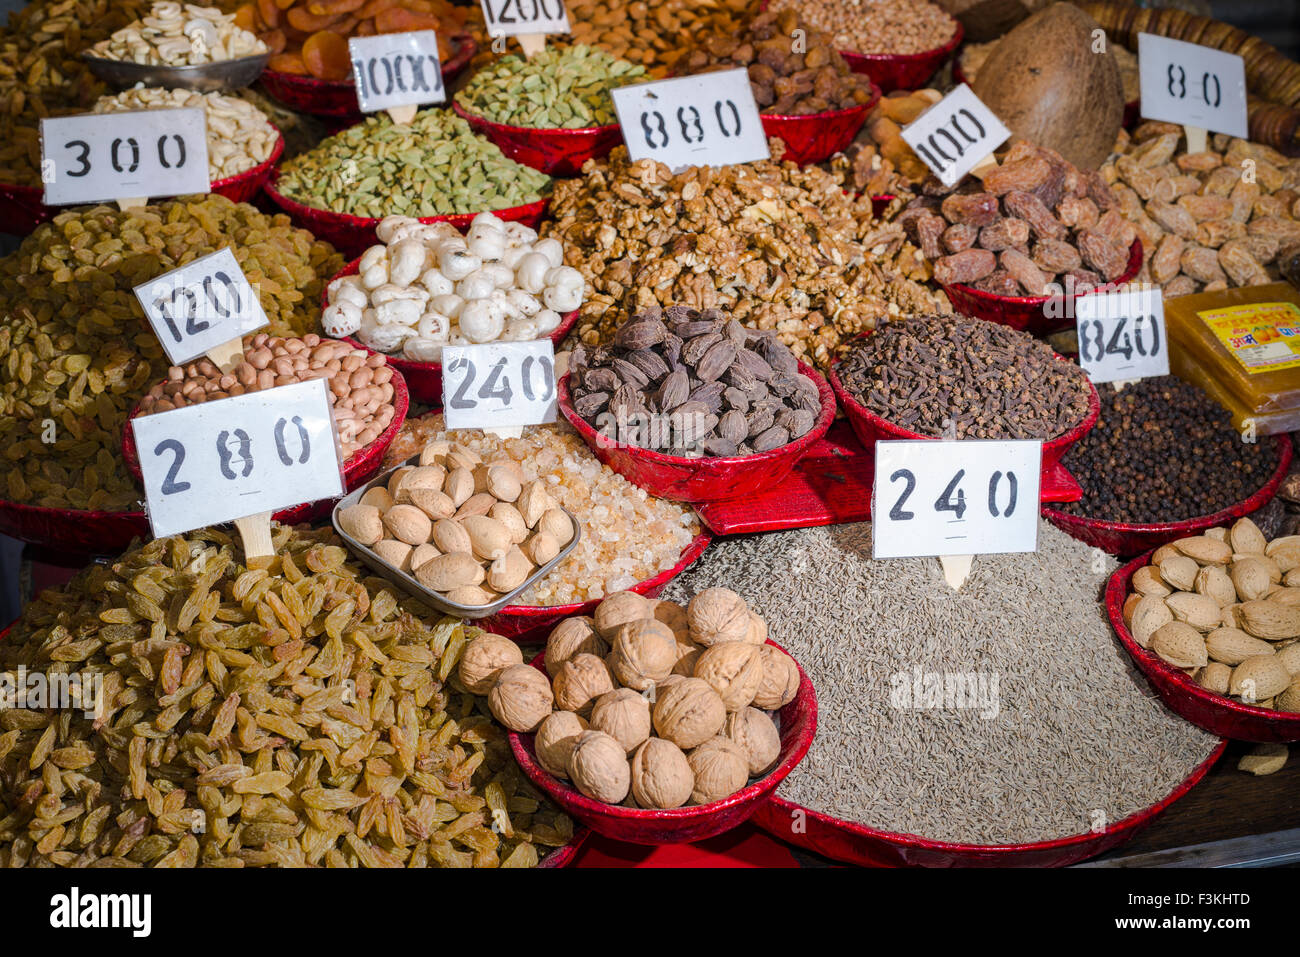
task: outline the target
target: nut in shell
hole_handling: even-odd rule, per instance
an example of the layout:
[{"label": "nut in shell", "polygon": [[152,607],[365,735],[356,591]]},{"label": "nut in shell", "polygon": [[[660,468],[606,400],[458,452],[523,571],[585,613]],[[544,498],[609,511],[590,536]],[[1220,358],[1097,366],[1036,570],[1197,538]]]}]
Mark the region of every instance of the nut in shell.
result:
[{"label": "nut in shell", "polygon": [[1149,647],[1151,638],[1155,631],[1165,624],[1174,620],[1173,612],[1165,603],[1165,599],[1154,595],[1140,597],[1135,605],[1130,624],[1135,640],[1144,648]]},{"label": "nut in shell", "polygon": [[595,630],[593,619],[586,616],[576,616],[562,620],[556,625],[548,636],[545,653],[545,664],[548,674],[557,674],[562,664],[578,653],[587,653],[602,658],[609,652],[603,640]]},{"label": "nut in shell", "polygon": [[717,644],[705,649],[696,663],[695,677],[703,680],[718,693],[727,711],[736,711],[748,706],[753,700],[764,673],[757,647],[744,642],[735,641]]},{"label": "nut in shell", "polygon": [[696,643],[706,647],[719,643],[745,640],[750,628],[749,610],[744,600],[732,590],[719,587],[711,587],[700,592],[692,598],[687,607],[687,614],[692,638]]},{"label": "nut in shell", "polygon": [[441,593],[449,593],[461,587],[479,585],[484,581],[485,573],[481,563],[467,552],[453,552],[436,557],[424,563],[415,573],[417,580],[426,588]]},{"label": "nut in shell", "polygon": [[605,694],[596,700],[590,715],[590,728],[607,733],[619,742],[629,755],[650,737],[652,729],[650,706],[646,697],[628,688],[620,688]]},{"label": "nut in shell", "polygon": [[465,647],[458,665],[458,675],[462,685],[470,692],[479,696],[488,694],[504,669],[524,662],[522,652],[516,643],[501,636],[485,632],[472,639]]},{"label": "nut in shell", "polygon": [[674,683],[659,695],[653,710],[653,723],[659,736],[671,741],[685,751],[696,747],[719,733],[725,721],[726,710],[721,698],[706,682],[698,678],[688,677]]},{"label": "nut in shell", "polygon": [[614,689],[614,682],[604,660],[589,653],[580,653],[574,655],[562,664],[554,679],[554,695],[559,708],[584,715],[589,713],[596,699]]},{"label": "nut in shell", "polygon": [[533,731],[553,710],[554,698],[550,683],[541,672],[526,664],[516,664],[503,669],[488,694],[489,707],[496,719],[509,729],[521,733]]},{"label": "nut in shell", "polygon": [[695,778],[691,799],[694,804],[706,804],[726,798],[745,787],[749,776],[749,763],[747,755],[730,739],[719,736],[702,743],[688,754],[688,761]]},{"label": "nut in shell", "polygon": [[412,546],[396,539],[384,539],[374,544],[373,551],[380,559],[390,566],[400,571],[407,572],[411,571]]},{"label": "nut in shell", "polygon": [[611,640],[621,625],[627,622],[652,617],[651,601],[638,594],[628,591],[613,593],[604,598],[597,607],[594,613],[594,622],[596,630],[605,638]]},{"label": "nut in shell", "polygon": [[643,691],[671,673],[677,661],[677,644],[671,628],[653,619],[648,618],[623,623],[619,626],[612,644],[612,670],[619,681],[628,688]]},{"label": "nut in shell", "polygon": [[771,711],[780,709],[792,702],[797,695],[800,684],[800,673],[794,661],[787,653],[773,645],[766,644],[758,648],[758,657],[762,667],[762,676],[752,702],[753,707]]},{"label": "nut in shell", "polygon": [[660,599],[653,602],[652,616],[657,620],[668,626],[673,632],[679,643],[690,642],[688,621],[685,608],[678,603],[668,600]]},{"label": "nut in shell", "polygon": [[665,809],[680,807],[689,801],[694,787],[694,776],[685,753],[671,741],[652,737],[643,743],[634,753],[631,763],[631,791],[638,805],[644,808]]},{"label": "nut in shell", "polygon": [[569,759],[569,775],[576,788],[589,798],[611,804],[621,803],[630,791],[631,773],[626,753],[621,744],[611,736],[599,731],[589,730],[581,733],[573,745]]},{"label": "nut in shell", "polygon": [[348,535],[363,545],[372,546],[382,539],[384,532],[384,526],[379,509],[371,505],[356,504],[339,510],[337,514],[339,527]]},{"label": "nut in shell", "polygon": [[749,707],[728,714],[722,734],[735,743],[747,756],[749,775],[759,776],[765,773],[776,763],[780,753],[780,736],[775,724],[769,716],[754,708]]},{"label": "nut in shell", "polygon": [[1253,554],[1264,554],[1268,543],[1262,532],[1254,522],[1248,517],[1243,517],[1236,522],[1229,531],[1229,543],[1234,553]]},{"label": "nut in shell", "polygon": [[1172,588],[1181,591],[1192,591],[1195,585],[1195,581],[1199,568],[1195,560],[1185,555],[1172,555],[1159,564],[1160,578]]},{"label": "nut in shell", "polygon": [[485,515],[472,515],[465,518],[462,523],[469,536],[473,553],[483,559],[491,561],[504,557],[511,546],[509,534],[505,526]]},{"label": "nut in shell", "polygon": [[1230,682],[1229,693],[1243,698],[1246,703],[1262,702],[1286,690],[1291,683],[1292,678],[1274,654],[1267,654],[1248,657],[1234,668]]},{"label": "nut in shell", "polygon": [[546,771],[558,777],[567,778],[570,755],[579,736],[588,729],[588,722],[580,716],[568,711],[554,711],[540,723],[534,739],[534,748],[539,763]]},{"label": "nut in shell", "polygon": [[1193,627],[1183,622],[1172,621],[1158,628],[1151,637],[1150,648],[1154,653],[1167,663],[1178,668],[1192,668],[1201,667],[1207,664],[1208,658],[1204,636]]},{"label": "nut in shell", "polygon": [[1202,535],[1189,537],[1173,542],[1174,547],[1180,552],[1201,564],[1226,564],[1231,560],[1233,551],[1232,547],[1224,542],[1208,536]]}]

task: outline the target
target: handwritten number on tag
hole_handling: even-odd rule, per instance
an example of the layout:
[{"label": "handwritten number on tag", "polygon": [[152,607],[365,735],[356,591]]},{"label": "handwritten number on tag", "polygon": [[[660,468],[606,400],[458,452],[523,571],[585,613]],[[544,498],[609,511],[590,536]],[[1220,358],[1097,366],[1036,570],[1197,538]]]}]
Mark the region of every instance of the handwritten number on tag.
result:
[{"label": "handwritten number on tag", "polygon": [[[934,504],[935,512],[949,511],[954,512],[958,521],[962,519],[967,508],[965,498],[964,491],[957,486],[966,474],[964,468],[955,474]],[[951,500],[955,490],[956,496],[956,501]]]},{"label": "handwritten number on tag", "polygon": [[74,177],[82,177],[88,174],[91,170],[91,165],[89,161],[90,147],[86,141],[82,140],[75,140],[65,144],[66,149],[80,148],[80,154],[74,159],[81,164],[81,168],[73,171],[69,171],[67,175]]},{"label": "handwritten number on tag", "polygon": [[[991,476],[988,484],[987,505],[990,516],[1008,518],[1014,514],[1018,498],[1018,480],[1014,472],[994,471]],[[933,507],[935,512],[953,512],[958,522],[963,520],[968,507],[964,491],[959,485],[967,473],[963,468],[955,474],[935,501]],[[901,481],[905,483],[904,489],[888,514],[891,521],[908,521],[915,518],[915,512],[903,510],[903,505],[915,490],[917,483],[916,475],[909,469],[899,469],[889,476],[891,483]],[[1004,478],[1008,487],[1008,500],[1005,509],[1000,512],[997,503],[997,495]]]},{"label": "handwritten number on tag", "polygon": [[910,470],[901,469],[894,472],[890,477],[891,483],[902,479],[906,483],[904,491],[890,511],[890,519],[894,521],[906,521],[915,517],[915,513],[903,510],[902,506],[915,490],[916,484],[916,477]]},{"label": "handwritten number on tag", "polygon": [[173,453],[174,457],[172,463],[162,484],[161,490],[164,495],[176,494],[187,490],[192,486],[187,482],[176,483],[176,479],[185,457],[185,450],[183,445],[175,439],[168,439],[158,443],[154,450],[155,456],[161,456],[168,452]]},{"label": "handwritten number on tag", "polygon": [[533,372],[534,368],[540,368],[545,391],[539,401],[549,402],[555,395],[554,373],[551,363],[538,361],[532,355],[525,357],[521,365],[521,383],[524,394],[529,402],[538,401],[532,386]]}]

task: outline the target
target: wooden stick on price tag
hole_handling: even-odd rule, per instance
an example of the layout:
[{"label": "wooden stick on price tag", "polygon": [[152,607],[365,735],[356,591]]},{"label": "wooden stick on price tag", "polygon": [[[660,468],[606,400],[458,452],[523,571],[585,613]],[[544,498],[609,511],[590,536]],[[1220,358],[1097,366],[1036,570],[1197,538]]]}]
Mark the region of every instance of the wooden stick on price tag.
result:
[{"label": "wooden stick on price tag", "polygon": [[1183,129],[1187,142],[1187,153],[1190,154],[1205,152],[1207,148],[1207,128],[1188,126],[1184,125]]},{"label": "wooden stick on price tag", "polygon": [[208,350],[205,354],[223,373],[230,373],[239,363],[243,357],[243,349],[242,338],[235,338]]},{"label": "wooden stick on price tag", "polygon": [[998,167],[998,163],[994,155],[990,153],[978,162],[970,171],[970,175],[982,181],[987,174]]},{"label": "wooden stick on price tag", "polygon": [[974,556],[970,555],[963,556],[939,556],[945,579],[949,586],[955,591],[959,591],[971,572]]},{"label": "wooden stick on price tag", "polygon": [[414,118],[419,108],[417,104],[408,104],[404,105],[390,107],[386,110],[394,124],[403,125],[409,125]]},{"label": "wooden stick on price tag", "polygon": [[119,198],[115,200],[120,210],[125,211],[133,209],[146,207],[147,203],[148,197],[130,197],[128,198]]},{"label": "wooden stick on price tag", "polygon": [[546,38],[546,34],[538,33],[531,34],[520,34],[516,36],[524,53],[526,58],[530,58],[539,53],[545,48]]},{"label": "wooden stick on price tag", "polygon": [[274,556],[270,523],[272,513],[268,511],[259,513],[234,520],[234,524],[239,532],[244,549],[246,567],[252,569],[268,567]]}]

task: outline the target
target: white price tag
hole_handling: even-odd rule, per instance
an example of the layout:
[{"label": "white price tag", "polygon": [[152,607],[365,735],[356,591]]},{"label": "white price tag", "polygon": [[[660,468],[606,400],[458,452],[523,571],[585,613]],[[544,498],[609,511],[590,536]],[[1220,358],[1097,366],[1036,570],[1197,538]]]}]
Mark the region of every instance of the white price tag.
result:
[{"label": "white price tag", "polygon": [[887,558],[1029,552],[1036,551],[1042,442],[1035,441],[959,440],[913,440],[905,441],[877,441],[875,448],[875,475],[872,508],[874,558]]},{"label": "white price tag", "polygon": [[1169,359],[1164,319],[1162,294],[1159,287],[1152,286],[1107,293],[1096,293],[1074,299],[1080,363],[1094,383],[1124,381],[1169,374]]},{"label": "white price tag", "polygon": [[163,197],[210,192],[205,111],[198,107],[47,118],[41,120],[43,203],[53,206],[106,201],[131,197]]},{"label": "white price tag", "polygon": [[1011,133],[999,119],[973,92],[966,84],[961,84],[902,130],[902,137],[946,187],[954,185],[1009,138]]},{"label": "white price tag", "polygon": [[134,292],[173,365],[181,365],[219,345],[259,329],[268,324],[258,296],[246,279],[230,248],[226,247],[135,287]]},{"label": "white price tag", "polygon": [[1152,34],[1139,33],[1139,49],[1141,114],[1144,118],[1195,127],[1243,138],[1248,137],[1246,78],[1242,56]]},{"label": "white price tag", "polygon": [[447,346],[442,350],[444,422],[448,430],[509,428],[555,422],[557,410],[553,344],[549,338],[528,342],[500,342],[469,346]]},{"label": "white price tag", "polygon": [[157,538],[260,513],[344,494],[341,461],[325,379],[317,379],[137,418],[130,420],[144,480],[150,524]]},{"label": "white price tag", "polygon": [[675,172],[691,166],[721,166],[751,162],[770,158],[770,151],[746,70],[737,69],[620,87],[611,93],[631,161],[649,158],[663,163]]},{"label": "white price tag", "polygon": [[563,0],[480,0],[489,35],[494,37],[534,34],[568,34],[571,30]]},{"label": "white price tag", "polygon": [[434,30],[419,31],[350,38],[348,42],[359,106],[362,112],[370,113],[398,106],[444,103],[446,96]]}]

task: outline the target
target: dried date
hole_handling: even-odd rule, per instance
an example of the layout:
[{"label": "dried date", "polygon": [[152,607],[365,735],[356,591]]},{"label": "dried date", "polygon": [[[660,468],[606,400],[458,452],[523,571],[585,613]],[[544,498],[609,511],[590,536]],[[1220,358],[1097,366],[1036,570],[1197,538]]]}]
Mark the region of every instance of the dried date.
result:
[{"label": "dried date", "polygon": [[990,274],[997,266],[995,254],[987,249],[976,248],[940,258],[934,262],[934,278],[940,285],[967,284],[974,282]]}]

